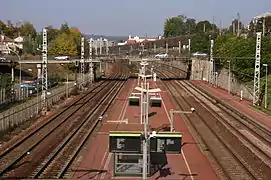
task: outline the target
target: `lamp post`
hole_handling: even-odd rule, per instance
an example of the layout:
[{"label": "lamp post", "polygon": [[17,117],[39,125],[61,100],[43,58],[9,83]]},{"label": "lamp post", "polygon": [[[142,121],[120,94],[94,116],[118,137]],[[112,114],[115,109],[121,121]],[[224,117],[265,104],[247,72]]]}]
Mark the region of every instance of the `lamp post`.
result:
[{"label": "lamp post", "polygon": [[141,83],[141,87],[135,87],[135,89],[141,92],[141,115],[140,115],[142,123],[143,121],[144,127],[144,134],[142,135],[143,137],[143,167],[142,177],[143,179],[147,179],[148,167],[147,162],[148,164],[148,145],[149,137],[147,128],[148,124],[148,115],[149,97],[149,93],[155,93],[160,92],[162,91],[158,88],[154,89],[149,89],[149,83],[146,82],[146,78],[152,76],[150,75],[145,75],[146,71],[146,66],[149,64],[143,60],[142,61],[140,64],[142,67],[141,73],[138,75],[141,76],[143,78],[143,82]]},{"label": "lamp post", "polygon": [[230,65],[230,61],[228,60],[227,62],[229,63],[228,72],[228,91],[229,95],[231,91],[231,69],[230,71],[231,66]]},{"label": "lamp post", "polygon": [[182,114],[190,114],[195,112],[195,109],[193,108],[192,107],[190,111],[181,111],[170,109],[170,132],[173,132],[174,130],[174,115],[175,113]]},{"label": "lamp post", "polygon": [[265,85],[265,108],[267,108],[267,100],[268,96],[267,87],[268,73],[268,64],[263,64],[264,67],[265,65],[266,73],[265,77],[266,75],[265,80],[266,80]]},{"label": "lamp post", "polygon": [[[21,58],[17,52],[8,47],[9,51],[13,52],[18,58],[19,62],[19,101],[21,98],[21,80],[22,82],[21,75],[21,68],[22,70],[21,65]],[[12,73],[12,81],[14,81],[14,73]],[[12,71],[14,71],[13,69]]]}]

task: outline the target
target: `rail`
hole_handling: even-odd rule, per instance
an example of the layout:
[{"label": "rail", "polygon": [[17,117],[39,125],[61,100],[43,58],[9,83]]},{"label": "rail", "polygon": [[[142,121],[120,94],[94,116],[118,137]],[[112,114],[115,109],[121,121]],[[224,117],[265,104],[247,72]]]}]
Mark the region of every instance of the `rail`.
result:
[{"label": "rail", "polygon": [[[116,93],[117,84],[123,84],[124,81],[107,81],[105,80],[98,86],[88,92],[84,94],[73,103],[60,112],[55,115],[51,118],[44,124],[36,129],[28,135],[16,143],[5,151],[0,155],[0,176],[10,177],[14,177],[14,173],[12,171],[16,165],[27,161],[31,162],[27,169],[28,173],[24,172],[22,172],[25,167],[18,170],[18,168],[16,169],[17,175],[23,175],[28,174],[28,178],[30,175],[29,173],[33,171],[35,167],[39,165],[42,160],[46,161],[46,156],[51,162],[50,157],[45,153],[52,152],[61,152],[69,143],[73,138],[77,133],[73,130],[78,130],[82,127],[86,127],[86,124],[90,125],[94,128],[97,122],[93,120],[93,116],[97,117],[98,115],[94,112],[100,108],[104,103],[113,92]],[[84,144],[81,139],[80,140],[76,139],[78,140],[72,142],[82,142],[81,143],[80,147]],[[41,173],[35,173],[39,175],[32,175],[33,176],[39,176]],[[89,117],[91,117],[92,121],[88,121]],[[41,171],[35,171],[38,172],[43,172],[43,167]],[[85,109],[91,109],[91,111],[87,111]],[[91,130],[87,133],[91,135]],[[41,148],[44,153],[40,153]],[[60,175],[61,175],[63,171],[59,171]],[[34,161],[33,158],[37,159],[39,160]],[[51,147],[47,147],[49,143]],[[92,128],[86,128],[90,130]],[[66,163],[60,163],[63,165]],[[75,136],[78,137],[83,137],[81,136]],[[82,114],[85,110],[86,112]],[[78,149],[74,151],[75,153]],[[128,77],[126,74],[126,78]]]},{"label": "rail", "polygon": [[[270,144],[271,135],[269,131],[251,120],[250,120],[243,115],[237,114],[233,111],[229,110],[226,106],[210,97],[199,90],[186,81],[167,81],[165,84],[173,95],[174,94],[178,93],[179,95],[176,102],[180,107],[189,106],[197,107],[195,115],[192,120],[189,116],[184,115],[189,119],[190,123],[197,131],[205,142],[212,154],[223,169],[224,173],[231,179],[236,179],[245,177],[255,179],[265,179],[270,177],[271,153],[270,154],[271,142]],[[195,100],[190,99],[192,95]],[[204,126],[207,129],[203,132]],[[166,75],[171,73],[163,73]],[[229,152],[225,152],[226,149]]]}]

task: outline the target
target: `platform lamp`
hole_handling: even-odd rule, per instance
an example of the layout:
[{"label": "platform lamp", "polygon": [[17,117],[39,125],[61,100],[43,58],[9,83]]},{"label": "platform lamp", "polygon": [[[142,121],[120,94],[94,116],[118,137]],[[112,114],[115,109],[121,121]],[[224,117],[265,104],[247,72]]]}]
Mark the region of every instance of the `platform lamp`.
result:
[{"label": "platform lamp", "polygon": [[267,87],[268,75],[268,64],[263,64],[263,65],[265,68],[266,73],[265,78],[265,82],[266,80],[265,85],[265,108],[267,108],[267,104],[268,94],[267,89],[268,91]]},{"label": "platform lamp", "polygon": [[[8,50],[12,52],[18,57],[19,63],[19,87],[20,85],[19,90],[19,101],[21,98],[21,90],[22,76],[21,72],[22,72],[21,62],[21,58],[19,54],[15,51],[13,50],[8,46],[7,45]],[[12,80],[14,83],[14,70],[12,67],[12,72],[13,70],[12,75]]]},{"label": "platform lamp", "polygon": [[229,66],[228,67],[228,94],[232,93],[231,92],[231,61],[229,60],[227,61]]},{"label": "platform lamp", "polygon": [[148,108],[149,104],[148,101],[149,97],[149,93],[154,93],[161,92],[161,90],[159,88],[155,89],[149,89],[149,83],[144,82],[146,83],[141,83],[141,87],[136,87],[135,89],[141,92],[141,117],[143,117],[144,129],[144,135],[142,135],[143,139],[143,170],[142,177],[143,179],[147,179],[147,169],[148,157],[147,159],[148,153],[147,151],[148,147],[148,139],[149,137],[147,128],[148,122]]},{"label": "platform lamp", "polygon": [[178,113],[179,114],[191,114],[195,112],[195,108],[192,107],[190,110],[191,111],[186,111],[178,110],[170,109],[170,132],[173,132],[175,130],[174,125],[174,114]]}]

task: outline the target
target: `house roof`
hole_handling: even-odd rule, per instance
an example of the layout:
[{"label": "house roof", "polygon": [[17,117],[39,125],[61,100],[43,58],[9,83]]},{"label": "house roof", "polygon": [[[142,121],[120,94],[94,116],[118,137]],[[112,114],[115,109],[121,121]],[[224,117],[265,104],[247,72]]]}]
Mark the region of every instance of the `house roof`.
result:
[{"label": "house roof", "polygon": [[14,40],[4,35],[0,35],[0,42],[14,42]]},{"label": "house roof", "polygon": [[127,44],[131,44],[136,43],[136,40],[130,39],[128,39],[127,42]]},{"label": "house roof", "polygon": [[20,43],[21,43],[25,40],[24,39],[22,36],[20,36],[16,38],[15,37],[14,41]]},{"label": "house roof", "polygon": [[268,13],[264,13],[253,18],[255,19],[259,19],[265,17],[263,18],[267,17],[271,17],[271,13],[267,12]]}]

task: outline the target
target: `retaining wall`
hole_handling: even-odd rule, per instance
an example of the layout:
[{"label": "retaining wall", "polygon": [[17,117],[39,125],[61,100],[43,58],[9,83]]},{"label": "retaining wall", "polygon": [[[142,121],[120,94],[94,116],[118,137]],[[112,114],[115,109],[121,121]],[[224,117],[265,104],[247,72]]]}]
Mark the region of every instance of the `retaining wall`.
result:
[{"label": "retaining wall", "polygon": [[[208,81],[210,63],[207,59],[192,58],[192,64],[191,75],[190,79],[193,80],[203,80]],[[239,96],[241,96],[241,91],[243,91],[243,98],[250,100],[254,99],[253,98],[253,94],[251,89],[246,86],[236,78],[235,78],[233,73],[231,73],[230,78],[230,92]],[[213,79],[212,83],[216,86],[226,90],[228,90],[229,84],[229,70],[224,68],[220,68],[222,69],[217,69],[217,75],[213,74]]]}]

